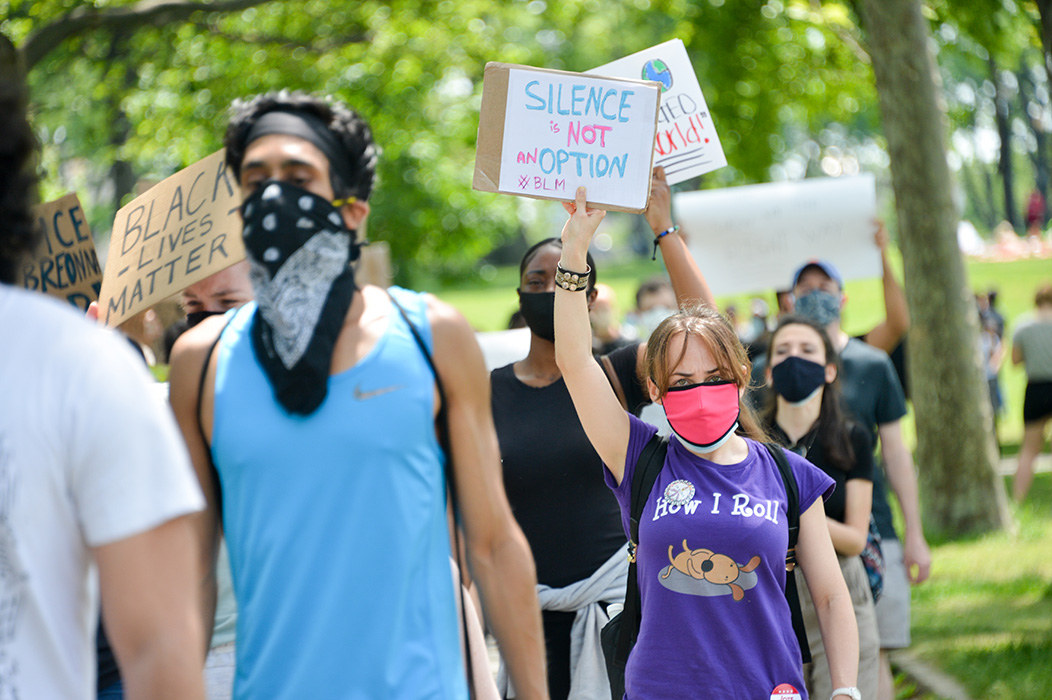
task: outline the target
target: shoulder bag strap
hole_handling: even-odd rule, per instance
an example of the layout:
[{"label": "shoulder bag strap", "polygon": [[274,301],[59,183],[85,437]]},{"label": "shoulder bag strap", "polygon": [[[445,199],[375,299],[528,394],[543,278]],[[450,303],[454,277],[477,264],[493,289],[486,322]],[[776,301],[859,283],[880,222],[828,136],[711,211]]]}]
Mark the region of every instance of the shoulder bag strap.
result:
[{"label": "shoulder bag strap", "polygon": [[803,663],[810,663],[811,657],[801,610],[795,575],[796,561],[795,549],[799,532],[799,494],[798,485],[784,452],[780,446],[769,443],[764,444],[777,465],[785,486],[787,497],[788,529],[788,545],[786,557],[786,577],[785,594],[790,610],[793,628],[798,640]]}]

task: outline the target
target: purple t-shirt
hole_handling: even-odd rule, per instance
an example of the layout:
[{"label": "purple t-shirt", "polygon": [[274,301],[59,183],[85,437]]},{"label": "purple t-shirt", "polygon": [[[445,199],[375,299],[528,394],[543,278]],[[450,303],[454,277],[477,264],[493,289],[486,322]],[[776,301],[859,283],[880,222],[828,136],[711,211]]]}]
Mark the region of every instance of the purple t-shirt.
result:
[{"label": "purple t-shirt", "polygon": [[[786,573],[784,563],[788,540],[785,484],[773,459],[762,445],[750,440],[747,459],[735,465],[717,465],[690,452],[674,436],[670,438],[666,462],[645,505],[639,528],[637,571],[642,602],[642,627],[626,668],[626,697],[633,700],[695,696],[718,699],[807,698],[802,673],[801,657],[784,592]],[[607,469],[603,472],[621,507],[623,525],[628,532],[631,484],[640,452],[657,429],[630,415],[630,432],[624,478],[618,487]],[[832,479],[798,455],[786,453],[798,485],[801,513],[835,488]]]}]

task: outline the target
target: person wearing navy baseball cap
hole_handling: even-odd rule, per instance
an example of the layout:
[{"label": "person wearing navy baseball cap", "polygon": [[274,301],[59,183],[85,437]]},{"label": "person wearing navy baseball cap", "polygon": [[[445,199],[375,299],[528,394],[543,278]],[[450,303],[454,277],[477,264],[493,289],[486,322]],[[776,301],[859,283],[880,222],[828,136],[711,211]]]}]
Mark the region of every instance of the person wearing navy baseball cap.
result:
[{"label": "person wearing navy baseball cap", "polygon": [[822,271],[828,277],[835,282],[841,290],[843,287],[843,280],[837,269],[831,262],[824,260],[813,259],[802,265],[795,272],[793,278],[793,287],[795,287],[799,281],[802,274],[810,268],[816,268]]}]

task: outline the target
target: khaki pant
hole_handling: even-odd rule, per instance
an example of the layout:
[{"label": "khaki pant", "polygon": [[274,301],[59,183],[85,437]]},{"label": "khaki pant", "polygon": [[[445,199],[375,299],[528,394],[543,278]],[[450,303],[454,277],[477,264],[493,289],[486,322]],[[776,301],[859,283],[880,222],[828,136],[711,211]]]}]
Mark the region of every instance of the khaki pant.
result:
[{"label": "khaki pant", "polygon": [[[880,640],[869,581],[861,560],[858,556],[848,557],[838,557],[842,573],[851,597],[859,633],[859,649],[860,653],[857,684],[863,700],[876,700],[880,645]],[[828,660],[820,632],[817,615],[802,572],[797,577],[801,608],[813,662],[804,665],[804,676],[809,695],[814,700],[829,698],[833,690]]]}]

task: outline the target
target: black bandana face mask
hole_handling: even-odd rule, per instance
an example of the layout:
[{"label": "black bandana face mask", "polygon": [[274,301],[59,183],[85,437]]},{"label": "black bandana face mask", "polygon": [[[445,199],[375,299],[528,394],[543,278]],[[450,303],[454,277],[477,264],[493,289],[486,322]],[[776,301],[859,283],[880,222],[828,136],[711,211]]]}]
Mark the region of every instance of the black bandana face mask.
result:
[{"label": "black bandana face mask", "polygon": [[270,381],[278,401],[291,413],[306,415],[314,412],[325,398],[333,350],[356,288],[350,262],[357,258],[359,247],[355,242],[355,233],[347,228],[338,210],[324,198],[287,183],[269,181],[262,184],[242,205],[243,237],[258,309],[251,330],[253,348]]}]

